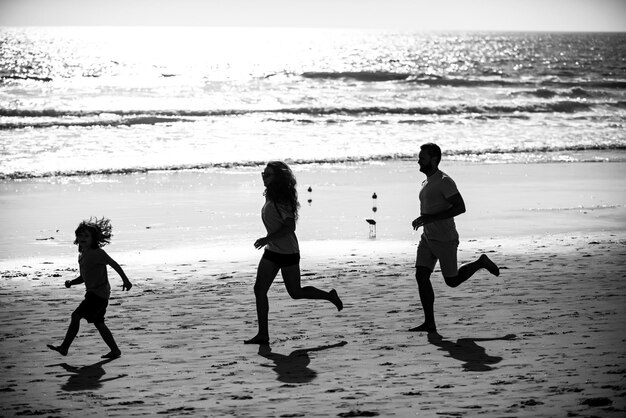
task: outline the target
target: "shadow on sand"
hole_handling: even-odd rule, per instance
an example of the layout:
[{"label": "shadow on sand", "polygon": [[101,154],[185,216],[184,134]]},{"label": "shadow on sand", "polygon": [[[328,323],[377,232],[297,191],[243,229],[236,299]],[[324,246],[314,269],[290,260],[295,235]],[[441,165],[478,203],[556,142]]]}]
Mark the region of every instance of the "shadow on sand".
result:
[{"label": "shadow on sand", "polygon": [[517,337],[513,334],[509,334],[503,337],[487,338],[462,338],[454,342],[446,339],[436,332],[432,332],[428,334],[428,341],[439,348],[439,350],[447,352],[451,357],[462,362],[464,371],[480,372],[489,371],[495,369],[490,365],[495,365],[501,361],[502,357],[488,355],[483,347],[479,346],[476,342],[504,340],[515,340]]},{"label": "shadow on sand", "polygon": [[346,340],[336,344],[307,349],[299,349],[292,352],[288,355],[285,355],[272,352],[269,345],[260,345],[258,354],[265,358],[273,361],[275,365],[271,368],[277,373],[277,380],[286,383],[306,383],[310,382],[317,377],[317,372],[309,368],[310,361],[309,353],[343,346],[347,344]]},{"label": "shadow on sand", "polygon": [[76,391],[97,390],[102,387],[102,383],[128,376],[125,374],[121,374],[117,376],[105,379],[101,379],[106,373],[102,366],[107,363],[113,361],[113,359],[107,359],[87,366],[77,367],[68,365],[67,363],[56,364],[48,366],[49,367],[61,366],[66,371],[70,373],[69,375],[65,374],[60,375],[57,377],[69,377],[66,383],[61,386],[61,389],[65,391]]}]

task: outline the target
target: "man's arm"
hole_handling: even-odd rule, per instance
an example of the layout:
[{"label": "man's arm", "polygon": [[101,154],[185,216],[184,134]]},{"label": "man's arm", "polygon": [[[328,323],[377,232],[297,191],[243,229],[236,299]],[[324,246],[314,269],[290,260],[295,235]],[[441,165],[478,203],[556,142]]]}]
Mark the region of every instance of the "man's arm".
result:
[{"label": "man's arm", "polygon": [[466,212],[464,201],[460,193],[457,193],[445,199],[451,206],[450,208],[444,211],[437,214],[423,215],[414,220],[412,224],[413,228],[416,230],[421,226],[436,221],[455,217]]},{"label": "man's arm", "polygon": [[75,285],[83,283],[84,281],[81,275],[79,277],[75,279],[70,281],[70,280],[65,281],[65,286],[66,288],[70,288],[73,285]]}]

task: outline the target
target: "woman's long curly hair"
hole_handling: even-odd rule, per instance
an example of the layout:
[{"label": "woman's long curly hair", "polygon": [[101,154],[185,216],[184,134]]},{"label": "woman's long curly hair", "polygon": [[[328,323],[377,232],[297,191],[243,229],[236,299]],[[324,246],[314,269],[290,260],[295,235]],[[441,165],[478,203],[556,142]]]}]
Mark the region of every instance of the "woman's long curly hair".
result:
[{"label": "woman's long curly hair", "polygon": [[[112,226],[109,219],[105,218],[98,219],[97,217],[90,217],[89,220],[84,220],[80,223],[75,231],[75,236],[84,231],[88,231],[92,238],[92,249],[100,248],[110,243],[112,235]],[[73,244],[77,245],[79,241],[75,240]]]},{"label": "woman's long curly hair", "polygon": [[293,210],[295,219],[298,220],[298,212],[300,205],[298,201],[298,196],[296,188],[297,182],[292,170],[285,163],[278,161],[272,161],[267,164],[267,167],[271,168],[274,174],[274,179],[266,188],[264,195],[273,202],[289,206]]}]

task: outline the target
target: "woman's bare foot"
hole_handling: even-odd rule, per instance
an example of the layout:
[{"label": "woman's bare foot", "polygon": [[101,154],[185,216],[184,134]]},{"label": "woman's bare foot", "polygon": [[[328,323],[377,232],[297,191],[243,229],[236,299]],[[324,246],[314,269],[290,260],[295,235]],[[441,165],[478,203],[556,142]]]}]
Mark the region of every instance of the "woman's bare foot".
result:
[{"label": "woman's bare foot", "polygon": [[269,337],[267,336],[260,336],[258,335],[248,340],[244,340],[244,344],[256,344],[265,345],[269,344]]},{"label": "woman's bare foot", "polygon": [[54,346],[50,344],[48,344],[47,347],[54,351],[56,351],[62,355],[65,356],[67,356],[68,351],[69,350],[61,346]]},{"label": "woman's bare foot", "polygon": [[115,350],[101,356],[101,358],[110,359],[115,359],[120,357],[121,355],[121,351],[119,350]]},{"label": "woman's bare foot", "polygon": [[499,276],[500,272],[498,267],[493,261],[489,259],[487,255],[483,254],[482,254],[479,259],[481,263],[482,266],[495,276]]},{"label": "woman's bare foot", "polygon": [[436,329],[436,325],[432,324],[433,325],[424,323],[422,325],[409,329],[410,332],[436,332],[437,328]]},{"label": "woman's bare foot", "polygon": [[335,289],[333,289],[329,292],[331,300],[330,301],[337,307],[338,311],[341,311],[343,308],[343,304],[337,293]]}]

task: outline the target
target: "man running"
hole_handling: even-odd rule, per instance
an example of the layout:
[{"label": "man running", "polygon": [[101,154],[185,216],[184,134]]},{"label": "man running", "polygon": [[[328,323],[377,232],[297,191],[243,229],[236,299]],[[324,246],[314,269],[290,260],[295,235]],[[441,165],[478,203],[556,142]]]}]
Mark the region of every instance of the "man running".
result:
[{"label": "man running", "polygon": [[484,253],[475,261],[463,265],[457,269],[457,249],[459,242],[459,238],[453,217],[460,215],[466,211],[463,199],[454,181],[446,174],[439,170],[438,166],[441,160],[441,148],[432,142],[422,145],[418,160],[420,169],[427,177],[423,183],[419,195],[421,216],[412,221],[412,225],[415,230],[423,226],[423,231],[417,251],[416,264],[416,278],[418,285],[420,298],[424,313],[425,319],[424,323],[409,330],[414,331],[435,332],[437,328],[434,316],[434,291],[429,278],[438,260],[447,286],[456,287],[467,280],[479,270],[485,268],[494,276],[499,276],[499,268]]}]

